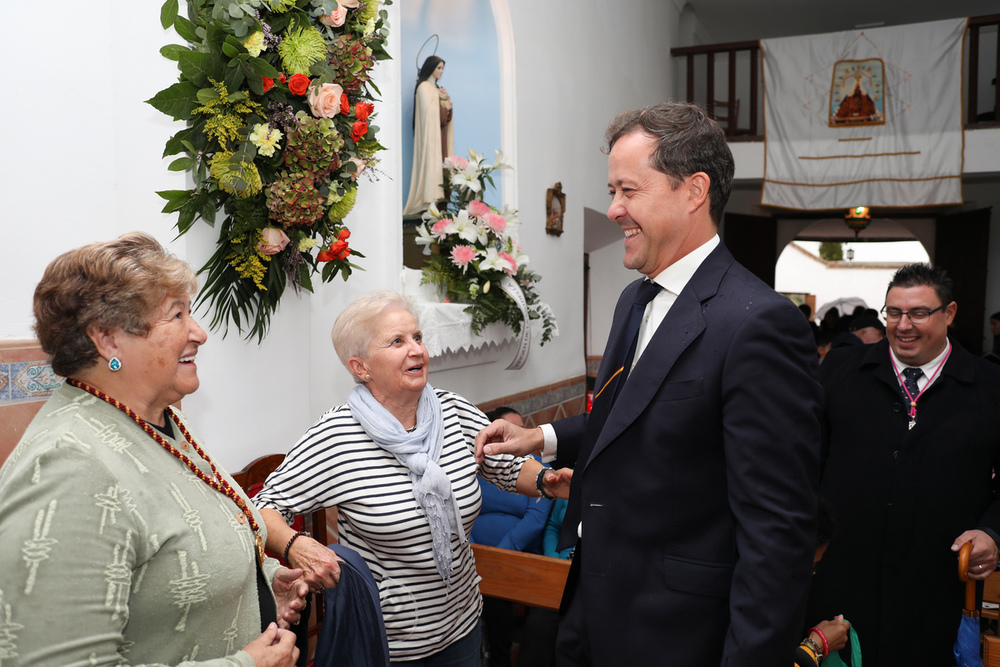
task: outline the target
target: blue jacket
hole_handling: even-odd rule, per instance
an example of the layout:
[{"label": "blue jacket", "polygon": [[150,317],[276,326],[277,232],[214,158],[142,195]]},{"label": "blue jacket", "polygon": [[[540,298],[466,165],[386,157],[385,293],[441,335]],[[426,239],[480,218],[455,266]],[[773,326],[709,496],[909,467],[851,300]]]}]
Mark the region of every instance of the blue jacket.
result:
[{"label": "blue jacket", "polygon": [[542,533],[550,512],[552,501],[533,498],[506,492],[479,478],[482,500],[482,507],[480,513],[473,526],[470,537],[471,542],[512,550],[541,553],[542,541]]}]

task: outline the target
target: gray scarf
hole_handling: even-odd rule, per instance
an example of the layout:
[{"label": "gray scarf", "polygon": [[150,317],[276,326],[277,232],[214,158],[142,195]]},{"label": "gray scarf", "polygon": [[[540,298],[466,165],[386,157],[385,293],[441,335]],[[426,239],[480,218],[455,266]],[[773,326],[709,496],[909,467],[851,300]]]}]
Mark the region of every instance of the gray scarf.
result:
[{"label": "gray scarf", "polygon": [[443,446],[443,415],[440,401],[430,384],[425,385],[418,403],[416,428],[408,433],[393,415],[376,400],[367,386],[360,384],[355,386],[348,399],[348,405],[354,417],[374,442],[390,453],[408,469],[417,503],[425,512],[430,526],[436,567],[446,584],[450,586],[453,556],[450,547],[452,533],[458,535],[461,543],[465,543],[466,539],[458,505],[449,479],[437,462]]}]

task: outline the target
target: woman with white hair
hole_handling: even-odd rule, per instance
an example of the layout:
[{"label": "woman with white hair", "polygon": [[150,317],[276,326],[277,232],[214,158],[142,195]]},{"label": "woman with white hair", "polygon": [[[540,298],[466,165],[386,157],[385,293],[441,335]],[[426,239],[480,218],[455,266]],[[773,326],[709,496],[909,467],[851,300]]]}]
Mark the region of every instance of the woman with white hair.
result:
[{"label": "woman with white hair", "polygon": [[467,537],[482,504],[477,474],[502,489],[531,496],[568,496],[571,471],[551,471],[534,460],[507,455],[489,456],[478,466],[474,457],[474,436],[490,422],[480,410],[460,396],[428,385],[428,354],[408,299],[398,293],[377,291],[359,297],[338,316],[331,335],[338,356],[357,383],[346,404],[331,409],[298,441],[255,499],[268,528],[268,547],[302,570],[313,588],[336,586],[341,572],[332,550],[287,525],[294,516],[326,507],[337,507],[339,541],[362,554],[378,583],[392,664],[449,665],[479,665],[481,643],[479,621],[482,605],[472,552]]}]

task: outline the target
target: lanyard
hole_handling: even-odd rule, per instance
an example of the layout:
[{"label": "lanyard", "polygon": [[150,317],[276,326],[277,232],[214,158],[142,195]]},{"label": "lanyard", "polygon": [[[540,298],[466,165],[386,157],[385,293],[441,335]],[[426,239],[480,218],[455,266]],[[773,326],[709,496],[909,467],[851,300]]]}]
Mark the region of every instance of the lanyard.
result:
[{"label": "lanyard", "polygon": [[916,394],[916,396],[912,395],[903,378],[900,370],[897,366],[895,360],[890,353],[890,359],[899,382],[905,394],[909,400],[909,405],[908,416],[911,417],[907,428],[911,429],[915,426],[916,420],[916,409],[918,400],[932,383],[942,369],[951,353],[951,348],[950,346],[944,358],[939,364],[934,373],[928,380],[923,389]]}]

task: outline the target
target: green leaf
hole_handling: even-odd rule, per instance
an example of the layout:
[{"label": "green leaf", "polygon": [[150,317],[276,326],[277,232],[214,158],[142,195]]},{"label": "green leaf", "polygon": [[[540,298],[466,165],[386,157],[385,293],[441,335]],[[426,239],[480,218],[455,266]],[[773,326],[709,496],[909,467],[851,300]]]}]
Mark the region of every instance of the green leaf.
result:
[{"label": "green leaf", "polygon": [[178,35],[190,43],[198,43],[200,40],[195,24],[187,18],[178,15],[174,22],[174,28]]},{"label": "green leaf", "polygon": [[182,150],[186,150],[192,154],[196,153],[189,140],[191,132],[191,128],[186,128],[178,132],[166,142],[162,157],[166,157],[180,153]]},{"label": "green leaf", "polygon": [[165,30],[173,25],[175,19],[178,13],[178,0],[166,0],[166,1],[161,8],[160,18],[162,28]]},{"label": "green leaf", "polygon": [[172,44],[163,46],[160,50],[161,55],[167,59],[173,61],[178,61],[180,57],[181,52],[189,51],[191,50],[187,47]]},{"label": "green leaf", "polygon": [[168,167],[168,171],[185,171],[191,168],[195,162],[193,158],[185,156],[174,160]]},{"label": "green leaf", "polygon": [[193,110],[199,106],[197,99],[198,87],[187,81],[181,81],[161,91],[146,102],[158,110],[170,116],[176,120],[189,120]]},{"label": "green leaf", "polygon": [[203,88],[198,90],[196,95],[198,102],[200,102],[202,106],[206,105],[219,99],[220,95],[214,88]]},{"label": "green leaf", "polygon": [[249,65],[254,73],[262,77],[266,77],[274,79],[278,79],[281,73],[265,60],[260,58],[251,58],[249,61]]},{"label": "green leaf", "polygon": [[194,194],[194,190],[170,190],[166,191],[157,191],[156,194],[167,201],[161,212],[170,213],[180,209]]},{"label": "green leaf", "polygon": [[202,52],[188,51],[181,54],[178,61],[178,66],[181,72],[182,76],[194,84],[200,87],[207,85],[209,77],[214,77],[213,58],[212,54]]},{"label": "green leaf", "polygon": [[234,58],[240,54],[240,50],[236,47],[230,42],[230,38],[227,38],[225,42],[222,44],[222,48],[223,52],[227,57]]}]

